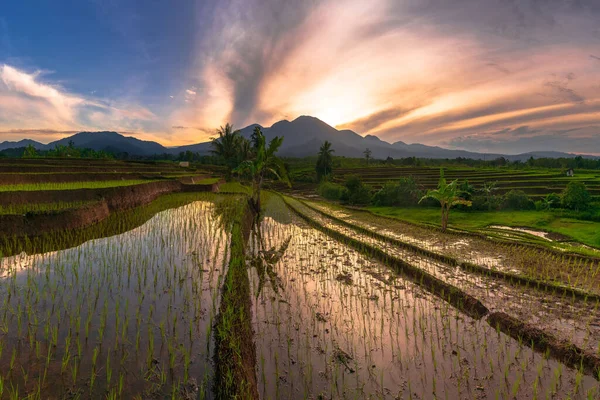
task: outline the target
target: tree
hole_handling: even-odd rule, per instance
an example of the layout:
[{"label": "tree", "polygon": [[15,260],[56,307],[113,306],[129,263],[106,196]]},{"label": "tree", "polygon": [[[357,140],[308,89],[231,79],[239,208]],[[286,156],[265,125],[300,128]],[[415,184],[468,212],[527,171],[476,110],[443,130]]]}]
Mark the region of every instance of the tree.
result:
[{"label": "tree", "polygon": [[366,150],[362,153],[365,155],[367,166],[369,165],[369,161],[371,158],[372,151],[368,148],[366,148]]},{"label": "tree", "polygon": [[340,199],[344,202],[351,205],[368,205],[371,201],[371,191],[369,187],[363,184],[359,177],[355,175],[349,175],[344,183],[345,189]]},{"label": "tree", "polygon": [[319,182],[324,178],[330,176],[332,173],[333,162],[332,153],[336,151],[331,148],[331,144],[329,141],[325,141],[321,146],[319,150],[316,166],[317,179]]},{"label": "tree", "polygon": [[461,204],[467,206],[471,206],[472,202],[461,198],[460,199],[457,179],[448,184],[444,176],[443,168],[440,172],[440,178],[437,189],[430,190],[420,199],[419,203],[425,199],[430,198],[437,200],[441,206],[441,223],[442,231],[446,231],[447,227],[450,210],[453,206]]},{"label": "tree", "polygon": [[398,182],[387,182],[373,197],[373,204],[377,206],[390,206],[399,207],[414,206],[418,203],[420,196],[420,191],[416,182],[413,177],[403,178],[398,179]]},{"label": "tree", "polygon": [[261,210],[260,199],[260,194],[265,177],[269,174],[281,181],[290,184],[283,162],[275,155],[283,142],[283,137],[274,137],[267,147],[265,137],[261,130],[257,127],[257,134],[255,152],[253,159],[244,161],[232,172],[243,174],[248,174],[252,182],[252,195],[250,199],[250,204],[254,212],[259,215]]},{"label": "tree", "polygon": [[485,195],[487,204],[488,206],[488,211],[492,211],[492,205],[494,198],[493,192],[494,192],[498,189],[497,187],[498,181],[493,181],[495,182],[484,182],[483,186],[481,190],[484,195]]},{"label": "tree", "polygon": [[514,189],[507,192],[504,196],[504,208],[508,209],[517,210],[525,210],[532,209],[536,206],[525,192],[521,190]]},{"label": "tree", "polygon": [[231,177],[231,171],[240,163],[240,149],[242,141],[239,130],[233,130],[233,126],[228,123],[223,127],[222,125],[217,131],[218,137],[213,139],[211,143],[211,153],[222,158],[227,166],[227,176]]},{"label": "tree", "polygon": [[32,158],[37,156],[37,152],[34,146],[30,144],[25,148],[22,158]]},{"label": "tree", "polygon": [[563,207],[575,210],[585,210],[590,206],[591,202],[591,196],[586,187],[582,182],[574,181],[569,183],[562,193],[562,203]]}]

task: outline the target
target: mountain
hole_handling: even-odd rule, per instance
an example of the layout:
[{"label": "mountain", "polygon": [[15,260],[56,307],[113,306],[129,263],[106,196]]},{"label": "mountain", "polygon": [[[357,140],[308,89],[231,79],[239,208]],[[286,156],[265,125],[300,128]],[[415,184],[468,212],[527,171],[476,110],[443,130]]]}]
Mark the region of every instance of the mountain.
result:
[{"label": "mountain", "polygon": [[75,147],[88,148],[98,151],[103,150],[117,152],[126,152],[132,155],[145,156],[150,156],[156,154],[170,153],[169,149],[156,142],[150,141],[145,141],[132,137],[124,136],[116,132],[103,131],[105,132],[81,132],[69,137],[64,138],[54,142],[49,143],[47,147],[52,148],[57,145],[61,145],[68,146],[71,141]]},{"label": "mountain", "polygon": [[0,151],[7,149],[16,148],[26,147],[30,145],[34,146],[37,150],[42,150],[46,148],[46,145],[30,139],[22,139],[24,140],[16,141],[5,141],[0,143]]},{"label": "mountain", "polygon": [[[536,158],[545,157],[557,158],[562,157],[574,157],[574,154],[551,151],[532,152],[516,155],[488,154],[478,153],[461,150],[453,150],[420,144],[407,144],[401,141],[389,143],[373,135],[362,136],[352,130],[339,130],[314,117],[308,116],[301,116],[292,121],[282,120],[269,127],[263,127],[257,124],[250,125],[240,130],[242,136],[249,138],[256,126],[260,127],[268,140],[278,135],[285,138],[279,152],[280,156],[298,157],[315,156],[324,140],[331,142],[336,156],[363,157],[366,148],[370,149],[374,158],[383,159],[388,157],[397,158],[413,157],[424,158],[452,158],[493,159],[503,156],[511,161],[518,160],[524,161],[532,157]],[[25,147],[30,144],[39,149],[50,149],[57,145],[67,145],[71,142],[78,147],[117,152],[125,152],[137,156],[149,156],[157,154],[177,154],[181,152],[190,151],[205,155],[210,153],[210,142],[174,147],[167,147],[152,141],[146,141],[112,132],[81,132],[46,145],[27,139],[16,142],[0,142],[0,151],[8,148]]]}]

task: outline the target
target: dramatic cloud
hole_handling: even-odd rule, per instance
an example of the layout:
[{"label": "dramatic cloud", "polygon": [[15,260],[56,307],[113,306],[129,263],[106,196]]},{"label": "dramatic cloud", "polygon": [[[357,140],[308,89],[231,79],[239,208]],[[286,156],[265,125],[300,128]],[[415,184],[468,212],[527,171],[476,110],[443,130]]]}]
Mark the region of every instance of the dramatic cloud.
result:
[{"label": "dramatic cloud", "polygon": [[216,126],[226,119],[239,126],[256,122],[267,125],[287,116],[312,115],[341,128],[352,129],[362,134],[375,134],[386,140],[440,144],[483,130],[511,130],[523,125],[544,126],[549,130],[555,124],[577,127],[600,121],[597,106],[600,72],[594,55],[599,39],[592,34],[599,20],[600,9],[595,2],[549,1],[542,6],[538,1],[495,1],[465,0],[457,2],[437,1],[338,1],[300,2],[300,6],[285,2],[253,1],[249,3],[232,0],[210,9],[213,23],[208,30],[194,72],[201,83],[197,99],[187,112],[179,113],[178,120],[204,126]]},{"label": "dramatic cloud", "polygon": [[152,136],[151,127],[156,124],[156,116],[149,110],[139,105],[115,104],[118,102],[87,98],[70,93],[59,86],[42,82],[42,71],[28,73],[8,65],[0,65],[0,130],[0,134],[14,136],[27,133],[41,135],[43,140],[55,139],[59,134],[70,134],[83,130],[109,130],[146,132],[147,136]]},{"label": "dramatic cloud", "polygon": [[[119,129],[150,134],[170,143],[190,143],[208,139],[217,127],[229,121],[239,128],[255,122],[267,126],[279,120],[309,114],[337,127],[379,136],[382,140],[413,142],[470,149],[489,146],[519,153],[524,146],[567,151],[593,151],[595,128],[600,125],[600,33],[600,3],[594,0],[457,0],[371,0],[247,0],[201,1],[185,0],[185,14],[193,24],[164,24],[157,14],[149,18],[145,10],[121,6],[119,2],[101,1],[103,17],[122,15],[111,24],[113,30],[124,21],[131,21],[120,35],[139,53],[146,72],[140,72],[133,66],[127,72],[128,82],[148,81],[148,69],[155,65],[165,80],[155,79],[156,93],[152,89],[96,99],[47,83],[46,76],[5,66],[0,79],[0,129],[33,128],[66,129]],[[176,32],[182,27],[196,33],[177,54]],[[188,60],[187,68],[168,69],[178,60]],[[570,136],[587,144],[584,148],[564,138]],[[149,28],[161,23],[160,35]]]}]

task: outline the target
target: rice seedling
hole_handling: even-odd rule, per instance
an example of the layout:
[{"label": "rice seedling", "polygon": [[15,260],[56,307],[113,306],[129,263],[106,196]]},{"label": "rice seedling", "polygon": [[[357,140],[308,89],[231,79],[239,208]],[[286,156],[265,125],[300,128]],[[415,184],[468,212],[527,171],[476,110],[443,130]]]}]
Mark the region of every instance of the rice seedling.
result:
[{"label": "rice seedling", "polygon": [[[118,235],[87,241],[81,245],[63,250],[33,254],[20,254],[0,259],[2,303],[0,313],[6,332],[0,338],[0,377],[7,383],[12,397],[43,395],[59,396],[87,385],[86,396],[93,398],[126,398],[167,395],[177,398],[195,377],[207,376],[211,380],[213,348],[210,335],[205,335],[219,304],[221,286],[228,258],[229,234],[221,223],[224,214],[234,213],[239,201],[233,196],[217,196],[210,194],[167,196],[166,204],[193,203],[186,206],[158,213],[143,225]],[[147,218],[143,208],[129,214],[132,221]],[[147,360],[143,374],[128,373],[139,369],[139,360]],[[55,243],[68,243],[71,233],[65,232],[66,238],[55,237]],[[210,385],[203,385],[204,397],[210,390]],[[41,369],[28,360],[41,361]],[[218,203],[223,211],[219,214],[214,211]],[[117,229],[130,229],[119,223]]]},{"label": "rice seedling", "polygon": [[[391,269],[361,253],[310,228],[290,214],[281,206],[269,208],[261,226],[264,245],[252,241],[253,252],[271,248],[277,249],[291,237],[284,254],[273,267],[273,273],[280,277],[282,286],[277,291],[268,285],[263,285],[258,268],[250,269],[251,284],[256,297],[253,303],[253,317],[260,363],[258,378],[262,396],[266,398],[305,398],[322,394],[326,397],[367,398],[472,398],[484,396],[504,398],[529,396],[536,381],[536,394],[541,397],[560,392],[562,397],[581,398],[598,395],[598,384],[594,379],[531,350],[528,345],[508,337],[484,321],[470,318],[439,297],[433,296],[421,285],[404,279]],[[587,384],[584,395],[564,380],[566,372],[574,383],[578,374]],[[539,373],[535,365],[552,374]],[[554,381],[564,384],[552,386]]]}]

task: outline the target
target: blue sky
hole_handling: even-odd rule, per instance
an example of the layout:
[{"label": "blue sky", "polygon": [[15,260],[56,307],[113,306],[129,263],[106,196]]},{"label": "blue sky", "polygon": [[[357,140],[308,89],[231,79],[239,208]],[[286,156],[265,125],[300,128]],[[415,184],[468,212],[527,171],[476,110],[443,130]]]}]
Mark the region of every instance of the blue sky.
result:
[{"label": "blue sky", "polygon": [[592,0],[459,0],[451,2],[444,0],[219,0],[134,1],[130,0],[83,0],[77,1],[5,0],[0,8],[0,140],[17,140],[27,137],[46,142],[83,130],[114,130],[171,145],[206,141],[217,126],[230,122],[239,127],[254,123],[265,125],[303,115],[313,115],[336,127],[352,129],[361,134],[373,134],[391,142],[398,140],[479,151],[514,153],[536,150],[558,150],[600,154],[600,3]]}]

